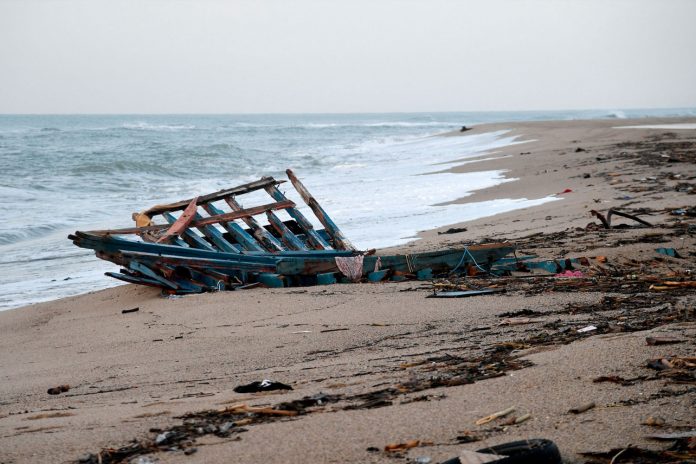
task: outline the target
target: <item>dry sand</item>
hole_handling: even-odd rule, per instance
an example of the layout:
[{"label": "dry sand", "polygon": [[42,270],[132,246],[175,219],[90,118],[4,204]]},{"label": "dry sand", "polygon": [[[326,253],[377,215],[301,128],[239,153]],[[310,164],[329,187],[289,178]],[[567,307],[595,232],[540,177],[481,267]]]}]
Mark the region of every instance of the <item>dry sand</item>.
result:
[{"label": "dry sand", "polygon": [[[207,434],[194,441],[195,454],[167,450],[150,455],[161,462],[194,463],[392,462],[396,456],[382,451],[385,445],[415,439],[424,443],[398,455],[403,463],[429,456],[435,464],[463,451],[518,439],[541,437],[556,441],[566,462],[585,462],[579,452],[622,448],[630,444],[653,448],[665,447],[644,437],[650,433],[685,430],[696,425],[694,382],[676,383],[645,367],[649,359],[666,356],[694,356],[694,291],[680,291],[677,296],[609,294],[604,291],[537,291],[514,286],[505,294],[450,300],[425,298],[431,292],[423,282],[409,282],[275,289],[162,298],[156,290],[129,285],[0,313],[0,463],[70,462],[101,449],[126,445],[132,440],[151,441],[158,430],[181,424],[185,413],[225,407],[235,403],[270,406],[322,392],[343,398],[303,415],[233,428],[228,438]],[[677,144],[694,160],[696,129],[614,129],[619,125],[694,123],[693,119],[651,119],[647,120],[547,122],[484,125],[471,132],[509,129],[529,141],[492,155],[501,159],[466,164],[453,170],[509,169],[509,176],[520,179],[457,201],[479,201],[495,198],[538,198],[571,189],[561,200],[451,227],[466,227],[468,232],[440,234],[450,227],[424,233],[401,250],[422,250],[486,239],[518,239],[524,251],[547,257],[606,255],[609,261],[647,272],[654,266],[662,273],[694,269],[695,236],[675,220],[694,223],[695,219],[670,216],[667,211],[694,204],[695,195],[675,190],[676,184],[694,184],[696,166],[691,162],[647,164],[633,155],[647,148],[656,158]],[[397,386],[441,375],[453,361],[492,357],[497,344],[583,327],[600,319],[620,325],[636,323],[648,313],[654,318],[671,311],[681,316],[649,325],[651,329],[582,336],[570,343],[530,344],[502,353],[509,364],[525,368],[504,370],[504,375],[468,384],[409,392]],[[657,227],[585,232],[591,209],[606,211],[609,207],[646,208],[644,217]],[[234,386],[267,378],[293,385],[294,391],[271,394],[234,394]],[[619,310],[604,312],[599,302],[606,296],[656,302],[627,315]],[[515,415],[531,414],[529,421],[504,427],[502,419],[477,427],[476,419],[515,405]],[[354,396],[391,388],[390,405],[366,409],[345,408],[365,403]],[[501,326],[499,314],[526,309],[542,313],[529,324]],[[594,377],[611,375],[626,378],[647,377],[627,385],[593,382]],[[658,335],[675,337],[684,341],[675,345],[647,346],[645,338]],[[654,258],[657,247],[676,247],[685,258]],[[667,426],[658,429],[641,424],[650,416],[664,417]],[[577,416],[567,411],[592,400],[597,407]],[[69,383],[70,391],[48,396],[47,388]],[[596,308],[598,313],[559,311],[569,307]],[[477,443],[459,443],[466,434],[481,438]],[[658,244],[644,238],[651,234],[662,234]],[[542,240],[524,237],[543,231]],[[122,310],[136,307],[139,311],[123,315]]]}]

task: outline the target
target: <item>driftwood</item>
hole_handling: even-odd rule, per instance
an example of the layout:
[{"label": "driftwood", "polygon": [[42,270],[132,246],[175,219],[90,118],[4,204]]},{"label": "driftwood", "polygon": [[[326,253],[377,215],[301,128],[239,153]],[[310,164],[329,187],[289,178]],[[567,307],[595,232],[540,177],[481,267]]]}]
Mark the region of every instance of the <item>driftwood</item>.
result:
[{"label": "driftwood", "polygon": [[622,212],[621,212],[612,208],[607,211],[606,217],[601,213],[595,210],[591,210],[591,214],[599,219],[602,223],[605,229],[611,229],[611,221],[612,215],[615,215],[630,219],[648,227],[653,227],[652,224],[634,215]]}]

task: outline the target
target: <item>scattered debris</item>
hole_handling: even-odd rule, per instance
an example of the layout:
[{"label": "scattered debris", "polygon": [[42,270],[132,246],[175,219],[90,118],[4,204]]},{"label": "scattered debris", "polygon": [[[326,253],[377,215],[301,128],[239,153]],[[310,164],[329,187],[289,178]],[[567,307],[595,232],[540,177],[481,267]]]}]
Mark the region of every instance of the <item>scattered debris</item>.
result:
[{"label": "scattered debris", "polygon": [[692,462],[696,457],[696,451],[690,438],[678,438],[670,448],[662,450],[656,450],[641,448],[629,445],[624,448],[618,448],[603,452],[585,452],[579,453],[592,459],[585,464],[620,464],[624,463],[639,464],[664,464],[685,463]]},{"label": "scattered debris", "polygon": [[592,215],[598,218],[601,222],[605,229],[612,229],[611,222],[612,215],[615,215],[631,219],[645,226],[649,227],[653,227],[652,224],[634,215],[619,211],[613,208],[612,208],[607,211],[606,217],[602,214],[595,210],[590,211]]},{"label": "scattered debris", "polygon": [[528,439],[494,446],[473,451],[464,451],[457,457],[443,462],[442,464],[477,464],[491,462],[529,464],[561,464],[562,460],[558,448],[554,442],[546,439]]},{"label": "scattered debris", "polygon": [[64,385],[60,385],[56,387],[52,387],[47,390],[48,395],[58,395],[62,393],[66,392],[70,390],[70,386],[66,384]]},{"label": "scattered debris", "polygon": [[447,230],[442,232],[438,232],[438,235],[450,234],[454,234],[468,231],[468,229],[464,227],[460,228],[450,228]]},{"label": "scattered debris", "polygon": [[421,445],[421,440],[410,440],[403,443],[397,443],[389,444],[384,447],[384,451],[389,452],[396,452],[403,451],[408,449],[417,447]]},{"label": "scattered debris", "polygon": [[666,423],[665,419],[660,417],[656,417],[650,416],[641,424],[654,427],[661,427],[665,425]]},{"label": "scattered debris", "polygon": [[139,307],[134,307],[136,308],[126,309],[125,309],[121,311],[123,315],[124,314],[131,313],[139,311]]},{"label": "scattered debris", "polygon": [[446,291],[434,292],[430,295],[427,296],[427,298],[458,298],[476,296],[498,293],[504,293],[506,289],[498,289],[491,288],[487,289],[476,290],[458,291]]},{"label": "scattered debris", "polygon": [[597,327],[593,325],[588,325],[590,326],[587,326],[577,330],[578,333],[584,333],[597,330]]},{"label": "scattered debris", "polygon": [[482,425],[492,421],[498,418],[503,417],[515,411],[515,407],[513,406],[501,411],[496,412],[492,414],[479,419],[474,423],[477,425]]},{"label": "scattered debris", "polygon": [[255,381],[245,385],[241,385],[234,388],[233,391],[237,393],[251,393],[272,391],[279,390],[294,390],[291,386],[278,382],[265,379],[261,381]]},{"label": "scattered debris", "polygon": [[569,413],[576,414],[580,414],[585,412],[596,407],[596,405],[593,401],[589,403],[585,404],[578,407],[573,408],[568,411]]},{"label": "scattered debris", "polygon": [[646,338],[646,344],[651,346],[671,344],[677,344],[685,342],[686,340],[669,337],[654,337],[650,336]]}]

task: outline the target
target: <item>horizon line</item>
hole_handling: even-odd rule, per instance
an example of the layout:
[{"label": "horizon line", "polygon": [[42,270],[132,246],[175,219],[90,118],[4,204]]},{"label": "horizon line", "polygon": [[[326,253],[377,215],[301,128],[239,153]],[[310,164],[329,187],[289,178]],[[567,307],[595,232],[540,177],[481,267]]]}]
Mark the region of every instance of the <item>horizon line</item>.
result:
[{"label": "horizon line", "polygon": [[605,111],[631,111],[648,110],[652,111],[661,110],[696,110],[696,106],[673,107],[616,107],[541,109],[509,110],[451,110],[425,111],[421,110],[415,111],[376,111],[354,112],[229,112],[141,112],[56,112],[37,113],[33,112],[5,113],[0,111],[0,116],[257,116],[280,115],[348,115],[391,114],[442,114],[465,113],[539,113],[562,112]]}]

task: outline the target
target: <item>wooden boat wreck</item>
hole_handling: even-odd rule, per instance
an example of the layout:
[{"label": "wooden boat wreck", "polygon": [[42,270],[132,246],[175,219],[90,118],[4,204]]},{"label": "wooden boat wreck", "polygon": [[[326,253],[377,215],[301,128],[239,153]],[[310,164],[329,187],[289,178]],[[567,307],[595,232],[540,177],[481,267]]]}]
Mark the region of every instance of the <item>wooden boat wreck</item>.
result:
[{"label": "wooden boat wreck", "polygon": [[[171,294],[193,293],[244,288],[260,285],[271,287],[301,286],[334,283],[338,281],[426,279],[434,275],[465,270],[472,265],[485,269],[515,250],[510,243],[487,244],[432,252],[379,256],[372,250],[358,251],[291,170],[287,170],[288,179],[324,228],[317,230],[277,186],[285,182],[268,176],[254,182],[165,205],[158,205],[139,213],[134,213],[135,227],[109,230],[78,231],[68,237],[76,246],[94,250],[97,257],[122,266],[120,271],[105,274],[126,282],[158,287]],[[237,197],[256,191],[266,191],[274,202],[245,208]],[[265,215],[268,225],[263,225],[256,219]],[[290,219],[283,220],[280,215],[286,215]]]}]

